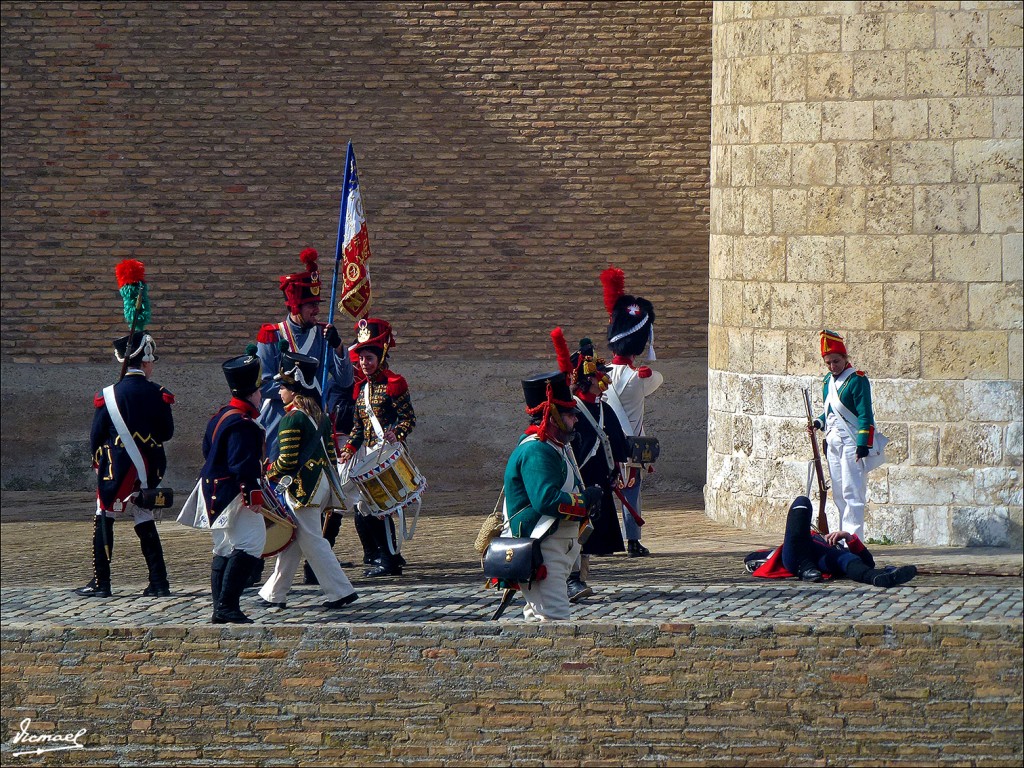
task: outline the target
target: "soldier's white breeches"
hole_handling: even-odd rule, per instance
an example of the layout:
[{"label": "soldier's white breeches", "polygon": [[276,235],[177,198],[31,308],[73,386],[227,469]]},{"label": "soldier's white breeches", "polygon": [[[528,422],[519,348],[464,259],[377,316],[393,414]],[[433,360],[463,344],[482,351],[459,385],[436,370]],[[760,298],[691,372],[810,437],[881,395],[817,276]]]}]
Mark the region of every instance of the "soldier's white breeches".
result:
[{"label": "soldier's white breeches", "polygon": [[867,473],[864,469],[863,461],[857,461],[855,441],[847,440],[833,442],[831,438],[828,443],[827,455],[832,487],[833,499],[840,514],[842,530],[863,539],[863,531],[867,484]]},{"label": "soldier's white breeches", "polygon": [[304,556],[317,578],[324,593],[329,600],[336,600],[354,593],[354,588],[342,569],[329,543],[323,538],[321,524],[321,511],[319,507],[295,507],[293,511],[298,523],[296,539],[278,555],[273,573],[260,590],[260,596],[269,602],[284,602],[299,566],[300,560]]},{"label": "soldier's white breeches", "polygon": [[240,507],[220,514],[231,514],[227,527],[211,529],[214,555],[228,557],[235,550],[243,551],[254,557],[261,557],[266,541],[266,526],[262,515],[245,507]]},{"label": "soldier's white breeches", "polygon": [[142,508],[129,501],[125,505],[124,510],[116,513],[111,511],[104,512],[97,498],[97,508],[96,515],[102,515],[104,514],[112,519],[119,515],[132,515],[135,526],[145,522],[155,520],[154,515],[152,510]]},{"label": "soldier's white breeches", "polygon": [[546,572],[546,578],[535,582],[529,587],[522,585],[522,591],[527,603],[524,609],[524,618],[528,621],[542,621],[565,620],[570,619],[570,607],[566,582],[571,569],[577,558],[581,548],[578,542],[578,526],[570,521],[562,520],[554,534],[542,540],[541,549]]}]

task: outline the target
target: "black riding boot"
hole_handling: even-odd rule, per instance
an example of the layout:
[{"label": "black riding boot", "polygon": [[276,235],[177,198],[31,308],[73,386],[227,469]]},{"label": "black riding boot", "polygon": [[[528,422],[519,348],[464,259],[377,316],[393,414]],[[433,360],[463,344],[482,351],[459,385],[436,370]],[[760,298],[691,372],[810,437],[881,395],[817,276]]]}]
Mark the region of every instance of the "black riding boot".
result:
[{"label": "black riding boot", "polygon": [[213,623],[217,623],[217,608],[222,589],[224,573],[229,559],[225,556],[215,555],[212,561],[211,568],[211,590],[213,610]]},{"label": "black riding boot", "polygon": [[402,575],[402,568],[400,564],[400,554],[392,554],[392,549],[398,550],[397,536],[393,521],[389,518],[368,517],[372,523],[370,529],[377,547],[378,555],[374,564],[363,574],[367,577],[396,576]]},{"label": "black riding boot", "polygon": [[883,588],[891,588],[909,582],[918,574],[915,565],[904,566],[890,570],[886,569],[876,569],[868,567],[865,563],[859,560],[853,560],[846,567],[846,576],[854,581]]},{"label": "black riding boot", "polygon": [[383,524],[379,519],[369,515],[355,514],[354,524],[364,552],[363,565],[373,565],[377,564],[381,555],[380,546],[376,533],[378,527]]},{"label": "black riding boot", "polygon": [[166,597],[171,595],[161,544],[154,520],[149,520],[135,526],[135,531],[140,541],[142,552],[148,568],[149,576],[149,586],[143,591],[143,596],[153,596]]},{"label": "black riding boot", "polygon": [[234,550],[227,560],[222,579],[220,595],[215,605],[215,610],[212,622],[216,624],[231,623],[254,623],[241,611],[239,602],[241,595],[247,584],[251,573],[261,559],[252,556],[240,550]]},{"label": "black riding boot", "polygon": [[[77,595],[89,597],[111,597],[111,574],[107,546],[112,558],[113,544],[113,518],[102,515],[94,515],[93,556],[94,576],[87,586],[74,590]],[[106,536],[106,547],[104,543],[102,524],[105,528]]]}]

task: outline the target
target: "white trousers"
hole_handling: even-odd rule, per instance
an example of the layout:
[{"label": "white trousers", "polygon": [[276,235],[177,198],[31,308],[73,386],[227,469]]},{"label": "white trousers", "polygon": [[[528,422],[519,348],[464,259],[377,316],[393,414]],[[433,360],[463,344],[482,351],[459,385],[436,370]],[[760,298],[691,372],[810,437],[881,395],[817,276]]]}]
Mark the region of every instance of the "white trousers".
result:
[{"label": "white trousers", "polygon": [[845,436],[834,435],[829,437],[827,454],[833,497],[841,518],[841,530],[856,535],[863,540],[864,513],[866,500],[867,476],[863,460],[857,462],[855,441]]},{"label": "white trousers", "polygon": [[566,583],[569,573],[581,550],[578,540],[578,525],[574,522],[562,519],[556,532],[542,541],[541,549],[547,572],[545,579],[533,582],[532,586],[522,585],[521,590],[526,600],[523,617],[528,621],[545,621],[566,620],[570,619],[570,604],[568,598]]},{"label": "white trousers", "polygon": [[274,571],[259,591],[259,595],[268,602],[284,602],[296,574],[301,558],[304,556],[317,578],[321,588],[328,599],[333,601],[354,593],[354,588],[342,569],[329,543],[323,538],[321,524],[321,511],[319,507],[295,507],[293,511],[298,523],[296,539],[277,555]]},{"label": "white trousers", "polygon": [[131,514],[136,526],[142,523],[155,519],[153,511],[139,507],[130,501],[126,503],[123,511],[117,513],[103,510],[97,498],[97,507],[96,516],[103,515],[115,520],[117,515],[126,515]]},{"label": "white trousers", "polygon": [[266,526],[262,515],[240,505],[237,509],[228,509],[220,514],[230,515],[227,527],[211,529],[213,540],[213,555],[229,557],[234,549],[241,550],[254,557],[261,557],[266,541]]}]

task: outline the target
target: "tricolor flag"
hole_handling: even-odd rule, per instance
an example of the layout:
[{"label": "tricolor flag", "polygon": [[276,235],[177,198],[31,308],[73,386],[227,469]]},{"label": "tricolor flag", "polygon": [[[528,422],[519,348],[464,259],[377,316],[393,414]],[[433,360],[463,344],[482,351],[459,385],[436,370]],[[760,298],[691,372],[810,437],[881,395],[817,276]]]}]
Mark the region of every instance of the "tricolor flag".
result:
[{"label": "tricolor flag", "polygon": [[371,297],[371,287],[368,266],[370,251],[368,235],[357,175],[355,155],[351,142],[348,142],[341,206],[337,255],[341,262],[343,285],[337,308],[357,321],[369,313]]}]

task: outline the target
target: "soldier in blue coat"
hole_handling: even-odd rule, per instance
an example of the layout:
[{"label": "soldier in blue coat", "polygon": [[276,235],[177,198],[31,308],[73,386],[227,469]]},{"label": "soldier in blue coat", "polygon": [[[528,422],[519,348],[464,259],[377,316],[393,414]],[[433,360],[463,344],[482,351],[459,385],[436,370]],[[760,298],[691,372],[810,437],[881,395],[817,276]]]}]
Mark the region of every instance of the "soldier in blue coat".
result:
[{"label": "soldier in blue coat", "polygon": [[245,355],[227,360],[222,367],[233,398],[210,419],[203,441],[204,465],[201,474],[203,505],[207,513],[206,521],[213,534],[213,559],[211,567],[211,588],[214,608],[212,623],[253,623],[241,610],[239,601],[253,571],[260,564],[266,537],[266,526],[259,510],[263,504],[262,482],[265,432],[258,422],[260,401],[261,365],[253,344]]},{"label": "soldier in blue coat", "polygon": [[[170,590],[162,549],[152,510],[137,506],[138,493],[142,488],[152,489],[158,486],[166,470],[165,442],[171,439],[174,429],[171,407],[175,398],[168,390],[150,380],[157,357],[155,341],[148,333],[137,332],[114,341],[115,356],[120,363],[128,362],[125,376],[117,383],[96,394],[94,401],[95,411],[91,433],[93,466],[97,473],[97,503],[93,539],[94,576],[88,585],[74,591],[84,597],[111,597],[110,563],[113,550],[114,514],[131,514],[149,573],[149,584],[142,596],[170,596]],[[131,437],[127,445],[121,436],[122,432]]]}]

